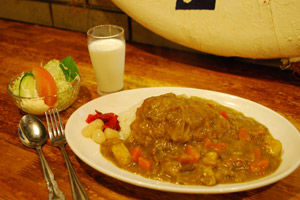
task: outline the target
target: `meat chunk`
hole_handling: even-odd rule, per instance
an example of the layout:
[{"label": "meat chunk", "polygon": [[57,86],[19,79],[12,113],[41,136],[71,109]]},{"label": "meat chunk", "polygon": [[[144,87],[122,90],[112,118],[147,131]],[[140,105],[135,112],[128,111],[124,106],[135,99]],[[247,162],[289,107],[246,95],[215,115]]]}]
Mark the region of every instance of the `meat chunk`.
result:
[{"label": "meat chunk", "polygon": [[177,142],[184,143],[191,140],[198,141],[202,140],[204,138],[219,138],[223,136],[229,128],[229,124],[228,120],[221,116],[219,112],[213,109],[206,103],[197,98],[188,98],[169,93],[167,94],[155,97],[151,97],[145,100],[141,107],[136,111],[136,118],[131,125],[131,137],[139,143],[146,145],[153,143],[154,140],[161,139]]}]

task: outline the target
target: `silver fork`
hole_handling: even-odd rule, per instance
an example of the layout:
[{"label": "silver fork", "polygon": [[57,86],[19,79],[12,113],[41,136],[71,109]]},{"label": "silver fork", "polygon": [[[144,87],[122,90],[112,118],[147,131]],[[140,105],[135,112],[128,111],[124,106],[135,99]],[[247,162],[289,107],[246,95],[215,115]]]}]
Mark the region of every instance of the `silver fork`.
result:
[{"label": "silver fork", "polygon": [[61,150],[69,173],[69,177],[72,191],[72,195],[74,200],[85,200],[89,199],[87,194],[83,187],[74,170],[67,154],[65,147],[66,142],[65,135],[64,126],[60,117],[59,112],[56,108],[49,110],[45,112],[49,135],[51,141],[53,145],[59,147]]}]

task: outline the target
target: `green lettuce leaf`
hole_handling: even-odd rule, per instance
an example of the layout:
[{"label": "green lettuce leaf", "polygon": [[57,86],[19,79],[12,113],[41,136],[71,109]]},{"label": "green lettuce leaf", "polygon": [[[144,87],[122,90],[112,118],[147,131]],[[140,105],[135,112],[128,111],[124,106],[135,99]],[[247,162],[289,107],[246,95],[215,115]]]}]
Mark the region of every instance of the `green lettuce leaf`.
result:
[{"label": "green lettuce leaf", "polygon": [[59,66],[62,70],[64,74],[66,79],[68,82],[72,82],[75,78],[75,77],[79,75],[79,71],[75,62],[72,57],[69,56],[65,58],[60,62]]}]

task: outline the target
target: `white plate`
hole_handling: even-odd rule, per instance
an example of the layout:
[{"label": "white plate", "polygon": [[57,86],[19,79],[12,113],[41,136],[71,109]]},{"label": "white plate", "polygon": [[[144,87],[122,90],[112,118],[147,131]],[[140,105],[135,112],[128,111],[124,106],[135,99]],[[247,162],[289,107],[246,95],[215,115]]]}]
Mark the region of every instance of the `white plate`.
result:
[{"label": "white plate", "polygon": [[[111,94],[93,100],[81,107],[72,114],[66,125],[66,138],[69,145],[75,154],[86,163],[95,169],[109,176],[138,186],[164,191],[186,193],[228,193],[248,190],[268,185],[277,181],[287,176],[299,167],[300,159],[297,152],[300,152],[300,134],[296,128],[287,120],[283,117],[275,112],[261,105],[251,101],[238,97],[222,93],[198,89],[174,87],[159,87],[157,88],[149,88],[129,90]],[[133,105],[148,97],[162,94],[172,92],[176,94],[185,94],[189,96],[197,96],[213,100],[243,113],[247,116],[255,118],[259,122],[268,127],[271,133],[275,138],[280,140],[283,146],[282,159],[282,163],[275,173],[264,178],[250,182],[234,184],[222,184],[210,187],[202,186],[187,186],[157,181],[145,178],[126,171],[119,168],[104,158],[99,151],[99,145],[95,143],[90,139],[84,138],[81,134],[81,129],[86,125],[85,120],[88,114],[94,113],[96,109],[102,112],[113,112],[117,114],[127,109]]]}]

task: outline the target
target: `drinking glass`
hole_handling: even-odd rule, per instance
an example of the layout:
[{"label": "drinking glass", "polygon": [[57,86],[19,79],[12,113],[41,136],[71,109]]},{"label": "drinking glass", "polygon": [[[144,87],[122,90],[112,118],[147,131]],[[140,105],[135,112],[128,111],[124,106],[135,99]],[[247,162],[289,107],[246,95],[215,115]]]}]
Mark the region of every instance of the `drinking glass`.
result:
[{"label": "drinking glass", "polygon": [[87,34],[88,48],[97,83],[97,91],[99,95],[103,95],[122,90],[124,86],[124,76],[125,54],[125,45],[124,30],[122,27],[115,25],[99,25],[88,29]]}]

